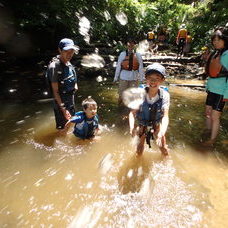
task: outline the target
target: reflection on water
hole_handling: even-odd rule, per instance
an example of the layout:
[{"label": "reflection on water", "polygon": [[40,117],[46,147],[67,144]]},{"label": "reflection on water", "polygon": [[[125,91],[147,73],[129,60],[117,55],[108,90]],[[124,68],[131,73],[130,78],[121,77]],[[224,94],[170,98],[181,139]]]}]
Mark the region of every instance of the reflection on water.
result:
[{"label": "reflection on water", "polygon": [[[100,106],[99,112],[104,134],[95,140],[80,141],[69,133],[66,137],[60,136],[54,131],[54,121],[50,103],[39,103],[24,107],[17,105],[6,105],[0,119],[0,123],[4,133],[1,137],[0,165],[1,169],[0,182],[0,227],[122,227],[227,227],[228,195],[228,165],[223,153],[227,152],[227,144],[217,145],[213,152],[199,146],[199,135],[204,123],[203,116],[203,100],[205,95],[203,92],[191,91],[178,88],[170,88],[172,100],[170,115],[170,125],[168,135],[168,143],[171,149],[170,157],[164,159],[154,145],[151,150],[146,146],[145,152],[141,158],[136,158],[134,153],[135,149],[128,133],[127,121],[119,117],[116,105],[115,89],[106,89],[106,91],[100,90],[93,91],[98,94],[97,101]],[[228,116],[224,113],[224,123],[219,141],[224,141],[227,134],[223,129]],[[87,90],[91,91],[88,84]]]}]

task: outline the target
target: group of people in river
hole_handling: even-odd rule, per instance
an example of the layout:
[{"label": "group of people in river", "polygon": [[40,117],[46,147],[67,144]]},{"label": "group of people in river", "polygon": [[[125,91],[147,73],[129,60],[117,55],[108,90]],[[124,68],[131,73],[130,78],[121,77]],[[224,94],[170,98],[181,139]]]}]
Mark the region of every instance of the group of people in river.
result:
[{"label": "group of people in river", "polygon": [[[133,38],[126,39],[126,50],[120,53],[117,64],[114,79],[114,83],[118,82],[118,90],[119,96],[118,103],[121,107],[123,100],[123,92],[130,88],[137,88],[140,82],[145,84],[144,90],[145,94],[142,102],[138,108],[129,111],[129,121],[130,135],[139,137],[136,153],[139,156],[143,154],[145,141],[150,145],[150,138],[154,139],[160,150],[163,155],[168,155],[169,152],[165,137],[169,122],[170,93],[160,86],[164,82],[166,75],[166,70],[164,66],[159,63],[150,64],[144,71],[142,56],[134,50],[137,43]],[[74,93],[78,90],[77,81],[77,76],[73,66],[70,62],[77,48],[74,44],[73,40],[65,38],[60,41],[58,48],[60,54],[53,58],[48,66],[47,75],[53,95],[53,107],[55,115],[56,127],[59,131],[66,131],[69,127],[71,123],[75,123],[73,134],[82,139],[90,139],[99,133],[99,124],[97,112],[97,103],[90,96],[81,102],[83,111],[75,112],[74,101]],[[218,134],[220,125],[220,119],[225,103],[228,98],[228,27],[220,27],[215,29],[211,39],[214,49],[208,56],[206,62],[206,73],[208,77],[206,88],[207,92],[206,105],[206,126],[203,135],[205,139],[203,143],[210,146],[214,144]],[[182,37],[180,32],[177,39],[181,42]]]}]

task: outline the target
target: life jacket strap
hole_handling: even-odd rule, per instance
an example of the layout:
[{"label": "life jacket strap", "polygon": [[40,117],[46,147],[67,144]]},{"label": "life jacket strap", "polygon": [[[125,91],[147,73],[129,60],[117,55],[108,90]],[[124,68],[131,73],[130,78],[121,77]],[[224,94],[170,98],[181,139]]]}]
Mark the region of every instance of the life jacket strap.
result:
[{"label": "life jacket strap", "polygon": [[148,144],[149,148],[151,148],[151,144],[150,141],[153,140],[154,140],[154,128],[150,127],[147,127],[146,130],[146,134],[145,132],[146,136],[146,143]]}]

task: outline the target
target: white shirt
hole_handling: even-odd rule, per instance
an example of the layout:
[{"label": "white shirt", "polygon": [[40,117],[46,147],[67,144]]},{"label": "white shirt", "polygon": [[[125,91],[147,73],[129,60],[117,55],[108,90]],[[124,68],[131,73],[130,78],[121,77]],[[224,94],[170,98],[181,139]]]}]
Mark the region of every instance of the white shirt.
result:
[{"label": "white shirt", "polygon": [[[170,95],[166,90],[162,89],[163,91],[162,107],[162,109],[169,109],[170,103]],[[154,104],[157,100],[158,102],[159,96],[157,93],[154,97],[150,98],[149,97],[148,92],[146,95],[146,99],[149,105],[150,104]]]},{"label": "white shirt", "polygon": [[134,71],[135,70],[130,71],[122,69],[121,68],[121,64],[124,59],[125,59],[126,55],[126,51],[122,51],[124,52],[121,52],[118,58],[117,66],[116,69],[115,73],[114,82],[118,80],[119,78],[123,80],[127,80],[129,81],[136,80],[143,81],[144,79],[143,62],[142,58],[140,54],[136,52],[136,56],[139,64],[139,69]]}]

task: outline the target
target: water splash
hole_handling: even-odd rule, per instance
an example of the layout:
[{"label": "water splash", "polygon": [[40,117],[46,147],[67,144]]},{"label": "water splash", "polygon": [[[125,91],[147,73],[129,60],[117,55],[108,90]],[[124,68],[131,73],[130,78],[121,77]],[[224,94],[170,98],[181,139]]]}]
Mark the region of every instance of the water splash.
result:
[{"label": "water splash", "polygon": [[128,19],[126,14],[124,12],[120,12],[115,15],[115,16],[118,22],[122,25],[126,25],[128,23]]},{"label": "water splash", "polygon": [[128,108],[135,109],[139,109],[140,105],[143,103],[145,96],[145,89],[141,88],[129,88],[123,92],[123,102]]}]

